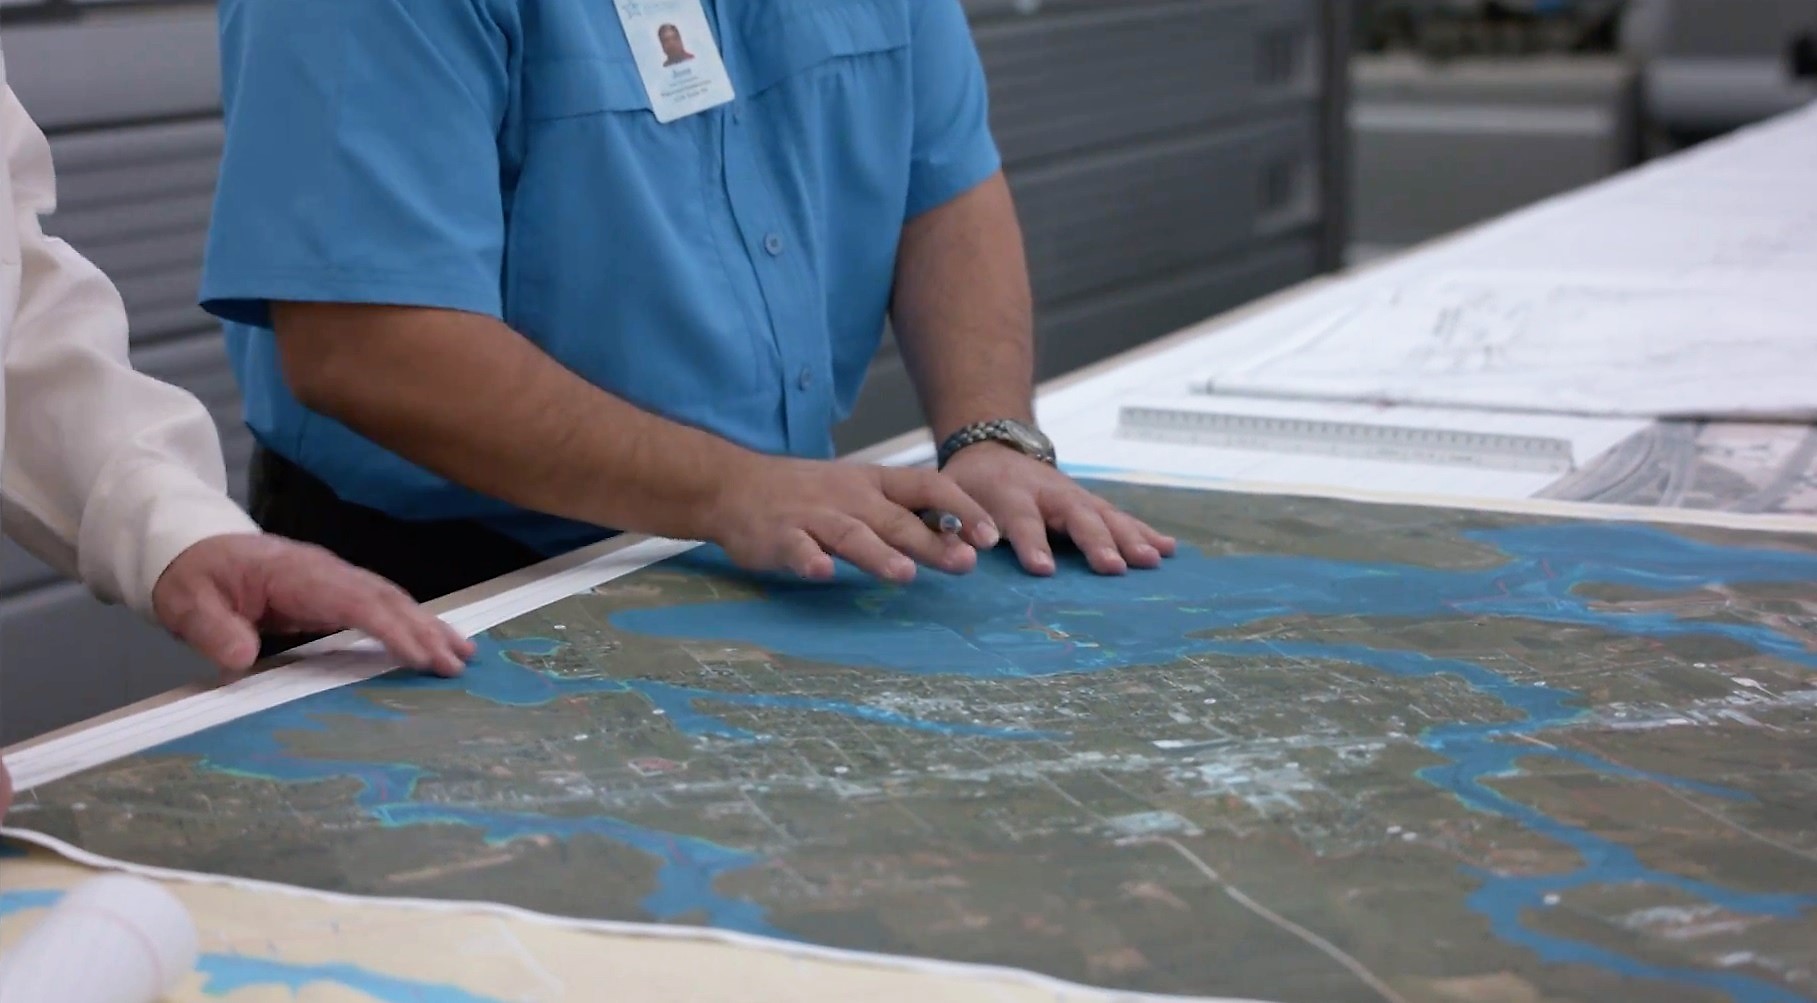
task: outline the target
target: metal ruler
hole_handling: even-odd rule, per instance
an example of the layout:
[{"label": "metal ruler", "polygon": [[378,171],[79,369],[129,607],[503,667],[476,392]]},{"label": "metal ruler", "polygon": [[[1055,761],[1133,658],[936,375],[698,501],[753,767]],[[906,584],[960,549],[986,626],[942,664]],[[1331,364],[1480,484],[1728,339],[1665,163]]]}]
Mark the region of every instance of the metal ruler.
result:
[{"label": "metal ruler", "polygon": [[1117,437],[1133,440],[1263,452],[1315,454],[1370,460],[1481,468],[1564,475],[1575,469],[1571,442],[1560,438],[1322,419],[1226,413],[1206,410],[1127,405],[1120,408]]}]

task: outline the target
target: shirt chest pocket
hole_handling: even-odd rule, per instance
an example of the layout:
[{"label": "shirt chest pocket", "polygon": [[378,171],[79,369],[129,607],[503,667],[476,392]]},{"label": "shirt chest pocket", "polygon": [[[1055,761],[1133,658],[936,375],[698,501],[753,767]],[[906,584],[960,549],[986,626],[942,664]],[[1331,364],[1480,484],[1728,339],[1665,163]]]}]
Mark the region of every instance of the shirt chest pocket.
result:
[{"label": "shirt chest pocket", "polygon": [[629,59],[617,60],[573,58],[547,61],[536,65],[526,76],[524,99],[525,119],[532,124],[603,113],[649,111],[651,103],[634,62]]},{"label": "shirt chest pocket", "polygon": [[[779,92],[822,91],[827,81],[852,83],[869,92],[887,78],[908,92],[909,10],[898,0],[791,0],[765,6],[738,26],[725,57],[739,97],[754,99]],[[527,76],[524,116],[530,124],[596,114],[642,112],[651,119],[651,101],[638,68],[625,49],[623,56],[558,58],[537,62]]]},{"label": "shirt chest pocket", "polygon": [[837,97],[840,88],[858,91],[851,97],[874,100],[882,89],[906,88],[910,81],[907,54],[910,42],[909,9],[901,0],[792,0],[764,5],[739,34],[733,72],[743,92],[754,100],[785,98],[807,91],[817,98]]}]

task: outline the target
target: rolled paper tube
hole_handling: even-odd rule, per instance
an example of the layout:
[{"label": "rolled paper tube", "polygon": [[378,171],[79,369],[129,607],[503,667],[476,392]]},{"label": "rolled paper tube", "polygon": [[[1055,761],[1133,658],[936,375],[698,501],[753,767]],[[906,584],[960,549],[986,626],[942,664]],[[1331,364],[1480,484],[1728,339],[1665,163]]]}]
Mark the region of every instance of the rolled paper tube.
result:
[{"label": "rolled paper tube", "polygon": [[154,1003],[194,969],[199,937],[187,910],[171,893],[156,883],[125,875],[108,875],[89,880],[69,892],[11,949],[0,956],[0,1003]]}]

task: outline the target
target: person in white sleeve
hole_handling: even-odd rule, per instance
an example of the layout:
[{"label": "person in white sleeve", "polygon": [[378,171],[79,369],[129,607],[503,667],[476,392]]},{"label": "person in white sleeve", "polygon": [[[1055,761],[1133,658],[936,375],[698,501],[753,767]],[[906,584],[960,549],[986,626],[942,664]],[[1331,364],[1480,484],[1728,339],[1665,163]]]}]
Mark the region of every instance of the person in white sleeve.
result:
[{"label": "person in white sleeve", "polygon": [[[188,392],[134,371],[129,362],[127,318],[119,293],[102,273],[65,243],[44,233],[39,218],[54,211],[55,188],[49,144],[7,83],[0,59],[0,348],[4,374],[0,384],[0,498],[4,532],[35,556],[86,585],[98,598],[126,606],[163,626],[216,664],[230,678],[251,669],[260,651],[260,629],[328,632],[348,628],[365,631],[407,667],[456,675],[474,650],[470,642],[414,602],[402,589],[317,547],[266,534],[226,495],[222,448],[207,410]],[[11,785],[0,762],[0,815],[10,801]]]}]

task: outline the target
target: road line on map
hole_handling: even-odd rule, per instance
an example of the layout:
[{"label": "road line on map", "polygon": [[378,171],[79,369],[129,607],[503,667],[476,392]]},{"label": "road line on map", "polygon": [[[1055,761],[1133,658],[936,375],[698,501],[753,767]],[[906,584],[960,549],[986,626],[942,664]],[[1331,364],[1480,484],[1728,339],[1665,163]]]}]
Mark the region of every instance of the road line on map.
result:
[{"label": "road line on map", "polygon": [[508,923],[501,919],[495,919],[494,923],[501,937],[527,968],[534,974],[542,978],[547,986],[554,991],[553,1000],[560,1000],[568,998],[569,988],[564,981],[553,973],[522,941]]},{"label": "road line on map", "polygon": [[1253,913],[1332,958],[1390,1003],[1410,1003],[1407,999],[1394,990],[1360,962],[1318,934],[1272,911],[1225,879],[1214,869],[1185,846],[1170,837],[1157,837],[1147,841],[1169,846],[1209,879],[1218,885],[1228,896]]},{"label": "road line on map", "polygon": [[1810,862],[1817,862],[1817,853],[1781,841],[1754,830],[1715,810],[1699,804],[1687,795],[1637,769],[1599,752],[1592,750],[1589,754],[1599,756],[1611,764],[1638,773],[1640,781],[1661,791],[1696,811],[1754,840]]},{"label": "road line on map", "polygon": [[1697,811],[1757,841],[1808,861],[1817,862],[1817,854],[1783,842],[1751,829],[1714,810],[1698,804],[1680,792],[1653,781],[1658,786],[1676,799]]},{"label": "road line on map", "polygon": [[294,896],[355,907],[364,905],[458,915],[486,916],[596,934],[695,943],[766,951],[800,960],[864,965],[939,977],[1000,980],[1056,994],[1056,998],[1082,998],[1098,1003],[1270,1003],[1252,998],[1180,996],[1109,990],[1067,981],[1033,971],[1002,966],[829,947],[798,941],[785,941],[718,928],[563,917],[494,902],[370,896],[320,890],[262,880],[164,868],[113,860],[36,831],[3,827],[0,835],[42,848],[78,865],[133,874],[153,879]]}]

